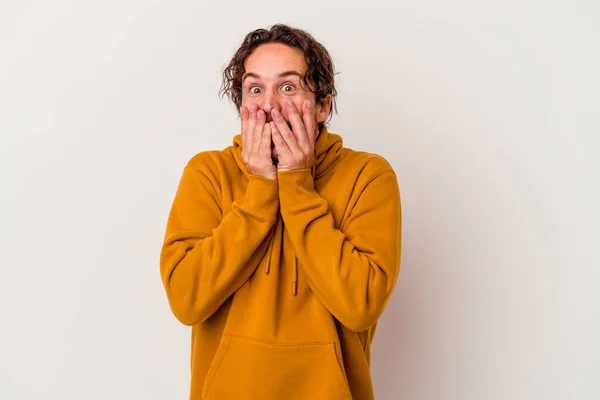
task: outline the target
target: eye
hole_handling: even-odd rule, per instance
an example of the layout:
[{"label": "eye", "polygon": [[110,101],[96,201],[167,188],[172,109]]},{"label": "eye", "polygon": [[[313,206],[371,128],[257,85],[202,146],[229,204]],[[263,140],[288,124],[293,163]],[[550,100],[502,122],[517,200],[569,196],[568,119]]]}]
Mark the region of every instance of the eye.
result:
[{"label": "eye", "polygon": [[281,89],[285,92],[290,92],[294,90],[295,89],[294,85],[288,84],[284,84]]},{"label": "eye", "polygon": [[257,94],[261,93],[261,88],[257,86],[253,86],[248,90],[253,94]]}]

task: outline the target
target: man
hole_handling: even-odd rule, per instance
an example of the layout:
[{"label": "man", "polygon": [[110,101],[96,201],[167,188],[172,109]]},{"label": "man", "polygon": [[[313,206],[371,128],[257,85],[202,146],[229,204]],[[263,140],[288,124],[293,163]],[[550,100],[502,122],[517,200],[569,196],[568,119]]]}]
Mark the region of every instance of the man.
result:
[{"label": "man", "polygon": [[328,131],[325,125],[335,103],[334,67],[327,50],[308,33],[282,24],[249,33],[225,70],[222,91],[233,100],[241,117],[241,134],[235,137],[233,145],[221,151],[208,151],[195,155],[185,168],[169,216],[160,264],[162,279],[172,311],[181,322],[192,327],[191,399],[240,400],[374,399],[370,371],[370,347],[377,322],[391,294],[399,273],[401,238],[400,198],[396,175],[386,160],[379,156],[342,147],[342,138]]}]

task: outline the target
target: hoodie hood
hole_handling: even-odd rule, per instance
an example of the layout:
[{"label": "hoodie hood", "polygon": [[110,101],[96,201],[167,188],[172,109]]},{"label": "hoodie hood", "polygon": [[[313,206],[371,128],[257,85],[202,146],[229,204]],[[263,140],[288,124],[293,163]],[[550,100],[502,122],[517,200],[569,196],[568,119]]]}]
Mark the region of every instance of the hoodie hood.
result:
[{"label": "hoodie hood", "polygon": [[[321,130],[317,138],[315,145],[315,164],[313,168],[313,178],[318,179],[327,173],[333,167],[340,157],[343,146],[343,141],[341,136],[329,132],[325,125]],[[237,164],[247,177],[248,174],[247,169],[242,157],[242,143],[241,134],[237,134],[233,139],[234,154]]]}]

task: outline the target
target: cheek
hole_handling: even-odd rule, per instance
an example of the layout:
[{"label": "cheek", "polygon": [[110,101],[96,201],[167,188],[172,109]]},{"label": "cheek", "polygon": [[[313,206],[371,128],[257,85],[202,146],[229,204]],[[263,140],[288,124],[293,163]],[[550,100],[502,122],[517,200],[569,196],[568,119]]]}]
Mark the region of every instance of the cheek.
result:
[{"label": "cheek", "polygon": [[259,104],[259,99],[261,98],[257,95],[251,95],[246,92],[242,92],[241,99],[241,106],[243,106],[248,107],[253,104]]},{"label": "cheek", "polygon": [[241,106],[249,107],[252,103],[251,99],[245,96],[242,96],[241,102]]},{"label": "cheek", "polygon": [[302,115],[303,111],[302,112],[304,103],[307,99],[303,97],[302,98],[296,99],[294,102],[296,108],[301,115]]}]

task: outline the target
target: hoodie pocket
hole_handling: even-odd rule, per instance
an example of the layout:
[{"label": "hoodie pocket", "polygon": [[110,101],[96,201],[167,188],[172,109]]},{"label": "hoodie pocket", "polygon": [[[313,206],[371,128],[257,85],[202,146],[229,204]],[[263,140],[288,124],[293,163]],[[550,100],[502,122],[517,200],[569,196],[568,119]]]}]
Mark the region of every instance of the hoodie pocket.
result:
[{"label": "hoodie pocket", "polygon": [[205,380],[201,397],[206,400],[248,400],[252,399],[269,400],[304,400],[309,399],[350,400],[351,396],[347,382],[339,363],[333,342],[327,343],[283,345],[273,344],[232,336],[223,336]]}]

